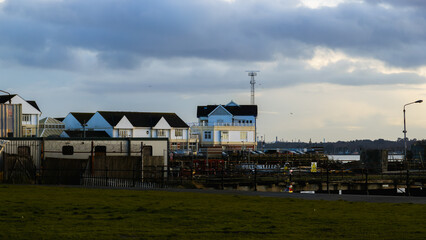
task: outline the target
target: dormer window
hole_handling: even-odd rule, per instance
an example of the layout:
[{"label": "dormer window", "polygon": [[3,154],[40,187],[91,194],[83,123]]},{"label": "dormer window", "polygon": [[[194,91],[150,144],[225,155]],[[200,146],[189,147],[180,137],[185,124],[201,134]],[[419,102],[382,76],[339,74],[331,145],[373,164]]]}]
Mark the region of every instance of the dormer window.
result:
[{"label": "dormer window", "polygon": [[160,137],[165,137],[166,135],[166,130],[162,129],[158,129],[157,132],[157,136]]},{"label": "dormer window", "polygon": [[119,137],[123,138],[130,137],[130,130],[119,130]]}]

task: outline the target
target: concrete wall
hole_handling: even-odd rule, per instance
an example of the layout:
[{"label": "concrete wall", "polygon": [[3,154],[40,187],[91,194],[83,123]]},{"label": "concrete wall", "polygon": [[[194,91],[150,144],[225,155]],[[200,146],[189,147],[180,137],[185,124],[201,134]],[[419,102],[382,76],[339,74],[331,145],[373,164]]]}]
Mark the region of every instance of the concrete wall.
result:
[{"label": "concrete wall", "polygon": [[[58,138],[52,139],[43,139],[39,138],[31,139],[8,138],[9,142],[6,146],[3,152],[10,154],[18,154],[19,149],[28,148],[29,150],[35,165],[38,169],[41,165],[42,159],[49,158],[74,159],[87,159],[91,156],[92,142],[94,146],[106,146],[106,156],[141,156],[141,142],[145,146],[152,146],[152,156],[164,157],[167,156],[168,147],[168,143],[167,139],[116,139],[87,139],[62,139]],[[73,150],[73,155],[63,155],[63,146],[72,146]],[[2,161],[2,155],[0,155],[0,164]],[[167,165],[167,161],[165,161],[165,165]]]}]

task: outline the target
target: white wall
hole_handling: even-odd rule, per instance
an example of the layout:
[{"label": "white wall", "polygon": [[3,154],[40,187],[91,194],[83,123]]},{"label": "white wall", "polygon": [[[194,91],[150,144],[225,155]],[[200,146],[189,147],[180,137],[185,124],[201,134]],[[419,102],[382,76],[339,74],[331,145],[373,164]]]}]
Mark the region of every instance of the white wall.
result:
[{"label": "white wall", "polygon": [[[151,129],[149,128],[134,128],[133,131],[134,136],[132,137],[150,137],[151,135],[150,136],[151,132]],[[148,134],[147,132],[148,130]]]},{"label": "white wall", "polygon": [[12,104],[22,104],[22,114],[30,114],[41,115],[41,112],[35,108],[31,105],[25,100],[18,95],[15,95],[11,100]]},{"label": "white wall", "polygon": [[170,130],[164,130],[165,132],[165,136],[158,136],[157,134],[157,130],[159,129],[153,129],[152,132],[152,137],[155,138],[169,138],[170,136]]},{"label": "white wall", "polygon": [[[229,140],[222,140],[222,142],[240,142],[244,141],[245,142],[251,142],[251,143],[255,142],[254,135],[255,135],[253,130],[252,132],[251,130],[249,131],[228,131],[229,138],[227,139]],[[241,139],[241,132],[247,132],[247,138],[246,140]],[[220,138],[220,132],[222,131],[217,131],[218,133],[217,137],[218,135]],[[218,141],[220,140],[215,140]],[[218,139],[220,139],[219,137]]]},{"label": "white wall", "polygon": [[[181,139],[187,140],[188,138],[188,129],[180,128],[173,128],[171,129],[170,138],[172,140],[183,140]],[[176,129],[181,129],[182,131],[182,136],[180,136],[176,137],[175,134]]]}]

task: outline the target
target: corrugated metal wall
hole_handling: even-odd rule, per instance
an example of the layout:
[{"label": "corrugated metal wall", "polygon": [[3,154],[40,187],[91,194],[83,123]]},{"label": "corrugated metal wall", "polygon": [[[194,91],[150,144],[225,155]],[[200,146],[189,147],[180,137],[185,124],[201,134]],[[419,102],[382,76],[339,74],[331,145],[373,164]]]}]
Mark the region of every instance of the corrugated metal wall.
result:
[{"label": "corrugated metal wall", "polygon": [[[20,104],[0,104],[0,137],[21,137],[22,135],[22,105]],[[9,135],[9,133],[13,134],[14,135]]]}]

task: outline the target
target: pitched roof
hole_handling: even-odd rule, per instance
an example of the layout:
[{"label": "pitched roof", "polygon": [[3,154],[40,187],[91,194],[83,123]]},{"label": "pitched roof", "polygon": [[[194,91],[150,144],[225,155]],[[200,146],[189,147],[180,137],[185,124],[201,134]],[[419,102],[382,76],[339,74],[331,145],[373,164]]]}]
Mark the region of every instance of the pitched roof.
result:
[{"label": "pitched roof", "polygon": [[41,112],[41,111],[36,102],[32,100],[26,100],[28,103],[39,111]]},{"label": "pitched roof", "polygon": [[[12,94],[10,95],[0,95],[0,103],[5,103],[7,102],[17,95],[18,94]],[[41,112],[41,111],[36,102],[32,100],[25,100],[25,101],[36,109],[40,112]]]},{"label": "pitched roof", "polygon": [[188,126],[177,114],[173,113],[168,113],[146,112],[119,112],[99,111],[98,113],[112,126],[116,126],[123,116],[125,116],[131,122],[134,127],[154,127],[163,116],[171,127],[179,128],[187,128]]},{"label": "pitched roof", "polygon": [[5,103],[7,102],[15,96],[16,96],[16,94],[13,94],[9,95],[0,95],[0,103]]},{"label": "pitched roof", "polygon": [[49,125],[49,124],[54,125],[63,125],[65,124],[60,121],[54,118],[48,117],[45,118],[39,120],[39,122],[40,124]]},{"label": "pitched roof", "polygon": [[69,113],[72,114],[79,122],[79,123],[83,125],[85,123],[87,123],[94,114],[95,113],[84,113],[74,112]]},{"label": "pitched roof", "polygon": [[[233,115],[236,116],[257,116],[258,113],[257,109],[257,105],[241,105],[233,106],[235,105],[227,106],[223,106],[222,104],[222,108],[223,107]],[[197,109],[197,118],[202,117],[207,117],[212,111],[216,109],[219,105],[207,105],[205,106],[198,106]]]},{"label": "pitched roof", "polygon": [[[110,136],[104,131],[85,131],[85,137],[90,138],[109,138]],[[65,130],[64,132],[71,138],[80,138],[84,137],[84,133],[83,131],[79,131]]]},{"label": "pitched roof", "polygon": [[61,129],[44,129],[41,134],[40,137],[59,137],[62,133],[65,130]]}]

